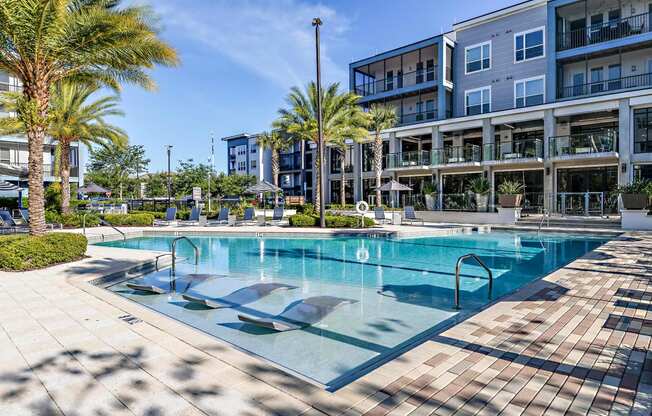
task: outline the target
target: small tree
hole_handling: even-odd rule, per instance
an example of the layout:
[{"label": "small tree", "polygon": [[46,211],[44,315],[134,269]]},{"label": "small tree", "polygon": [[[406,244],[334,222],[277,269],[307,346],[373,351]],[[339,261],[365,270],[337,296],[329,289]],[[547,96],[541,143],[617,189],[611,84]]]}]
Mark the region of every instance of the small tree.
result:
[{"label": "small tree", "polygon": [[[273,130],[270,132],[264,132],[259,135],[257,139],[258,146],[262,149],[267,148],[271,150],[271,159],[272,177],[274,185],[278,187],[279,185],[278,179],[280,171],[280,152],[289,149],[293,143],[291,139],[278,130]],[[275,194],[275,205],[278,205],[278,193]]]},{"label": "small tree", "polygon": [[145,151],[142,145],[123,146],[113,144],[91,150],[87,176],[90,180],[119,194],[121,200],[123,197],[125,185],[130,184],[130,176],[134,175],[137,177],[146,170],[150,160],[145,157]]}]

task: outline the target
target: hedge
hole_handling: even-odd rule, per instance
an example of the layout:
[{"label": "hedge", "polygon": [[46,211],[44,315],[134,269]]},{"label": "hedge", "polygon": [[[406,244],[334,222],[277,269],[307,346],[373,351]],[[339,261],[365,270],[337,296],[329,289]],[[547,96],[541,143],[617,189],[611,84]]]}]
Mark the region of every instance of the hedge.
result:
[{"label": "hedge", "polygon": [[[56,224],[62,224],[66,228],[81,228],[84,222],[83,219],[84,213],[76,213],[62,214],[52,211],[46,211],[45,217],[47,223]],[[85,226],[88,227],[95,227],[100,225],[100,218],[98,214],[92,213],[86,213]]]},{"label": "hedge", "polygon": [[108,214],[104,215],[104,220],[115,226],[151,226],[154,221],[154,216],[148,213],[133,213],[131,214]]},{"label": "hedge", "polygon": [[[335,215],[326,215],[325,219],[326,227],[329,228],[358,228],[360,225],[360,218],[355,216]],[[297,227],[313,227],[318,225],[319,221],[319,217],[310,215],[300,214],[296,214],[289,217],[290,226]],[[372,219],[365,217],[365,227],[373,226],[375,224]]]},{"label": "hedge", "polygon": [[293,227],[312,227],[316,226],[319,219],[316,217],[310,215],[300,214],[296,214],[289,217],[289,225]]},{"label": "hedge", "polygon": [[9,271],[23,271],[43,268],[62,263],[74,261],[83,258],[87,248],[87,240],[84,235],[72,233],[49,233],[42,236],[16,235],[0,237],[0,270]]}]

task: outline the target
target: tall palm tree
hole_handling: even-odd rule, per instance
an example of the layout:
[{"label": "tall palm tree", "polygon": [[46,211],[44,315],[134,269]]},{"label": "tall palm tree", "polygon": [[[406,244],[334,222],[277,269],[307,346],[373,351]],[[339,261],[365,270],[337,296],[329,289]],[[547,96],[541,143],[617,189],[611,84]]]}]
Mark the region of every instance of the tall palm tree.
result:
[{"label": "tall palm tree", "polygon": [[[126,133],[121,129],[106,122],[105,117],[124,115],[121,111],[117,109],[118,96],[112,95],[90,102],[90,96],[98,91],[100,87],[95,85],[65,82],[60,82],[54,86],[49,104],[49,120],[46,133],[57,142],[56,163],[61,184],[62,193],[61,198],[61,210],[65,213],[70,212],[70,152],[72,143],[79,142],[89,147],[94,144],[105,145],[111,143],[121,146],[126,145],[128,138]],[[26,127],[20,118],[14,116],[22,96],[17,93],[7,93],[0,100],[5,110],[9,112],[10,116],[0,119],[0,134],[26,134]]]},{"label": "tall palm tree", "polygon": [[[301,140],[315,143],[317,147],[317,157],[313,158],[316,170],[316,177],[315,206],[318,212],[322,201],[322,181],[320,169],[324,156],[320,154],[320,140],[318,136],[317,121],[317,92],[315,82],[310,82],[303,92],[297,87],[293,87],[286,99],[288,107],[279,110],[279,118],[273,123],[274,127]],[[357,138],[368,134],[366,129],[367,119],[365,114],[356,103],[360,97],[351,92],[339,93],[339,83],[334,83],[322,90],[321,104],[322,112],[322,136],[325,144],[342,140],[346,137]]]},{"label": "tall palm tree", "polygon": [[94,80],[117,90],[123,82],[135,83],[149,89],[155,86],[145,69],[157,65],[175,65],[177,61],[176,51],[158,38],[157,29],[151,24],[156,20],[148,7],[135,5],[123,6],[120,0],[0,0],[0,70],[19,78],[23,86],[22,95],[18,108],[18,117],[25,123],[28,145],[30,232],[34,235],[40,235],[46,232],[44,209],[43,172],[43,146],[48,126],[51,87],[57,82],[65,79]]},{"label": "tall palm tree", "polygon": [[382,130],[394,127],[397,121],[397,116],[394,108],[387,105],[377,104],[373,104],[367,113],[370,121],[368,126],[370,131],[374,133],[373,152],[373,165],[376,181],[376,206],[381,207],[381,192],[379,188],[382,184],[381,180],[383,155],[383,141],[381,135]]},{"label": "tall palm tree", "polygon": [[[270,132],[262,132],[257,138],[257,144],[262,149],[267,148],[271,150],[271,161],[272,177],[274,185],[278,187],[279,185],[278,181],[280,170],[280,152],[289,149],[293,143],[291,139],[278,130],[273,130]],[[275,195],[275,204],[278,205],[278,194]]]}]

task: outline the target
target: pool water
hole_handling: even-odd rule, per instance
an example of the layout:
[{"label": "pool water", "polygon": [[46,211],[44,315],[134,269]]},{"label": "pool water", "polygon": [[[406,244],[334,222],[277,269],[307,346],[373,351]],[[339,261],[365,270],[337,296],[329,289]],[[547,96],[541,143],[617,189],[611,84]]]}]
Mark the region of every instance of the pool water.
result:
[{"label": "pool water", "polygon": [[[174,286],[169,268],[137,278],[132,282],[156,285],[172,293],[151,295],[128,288],[125,281],[109,286],[109,290],[185,323],[283,367],[289,371],[333,390],[355,379],[368,370],[469,313],[489,304],[487,272],[470,261],[462,267],[460,291],[461,310],[454,309],[455,263],[462,254],[476,253],[494,273],[493,300],[567,264],[607,241],[606,237],[579,235],[560,235],[528,233],[492,232],[429,238],[398,239],[349,237],[343,238],[256,238],[213,235],[189,237],[200,247],[200,264],[178,263]],[[304,322],[292,309],[302,305],[314,319],[304,319],[309,325],[297,330],[279,332],[241,321],[238,314],[261,319],[273,317],[284,312],[295,321]],[[173,236],[156,236],[101,243],[106,246],[169,252]],[[195,296],[221,300],[230,307],[219,309],[207,309],[184,300],[183,293]],[[193,259],[193,250],[187,242],[180,241],[177,248],[178,255]],[[325,308],[300,302],[328,299],[321,296],[337,297],[343,301],[330,302]],[[255,291],[251,288],[270,287],[259,283],[284,284],[280,291]],[[212,275],[207,278],[191,279],[187,275],[196,273]]]}]

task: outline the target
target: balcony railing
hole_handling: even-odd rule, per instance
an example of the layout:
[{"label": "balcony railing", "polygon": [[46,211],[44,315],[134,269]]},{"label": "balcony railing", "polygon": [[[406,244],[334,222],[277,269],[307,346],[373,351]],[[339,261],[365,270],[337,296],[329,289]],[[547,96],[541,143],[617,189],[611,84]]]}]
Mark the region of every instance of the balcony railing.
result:
[{"label": "balcony railing", "polygon": [[287,154],[281,154],[279,159],[280,171],[297,170],[301,169],[301,155],[300,151],[295,153]]},{"label": "balcony railing", "polygon": [[398,118],[398,124],[401,125],[412,124],[431,120],[435,120],[437,117],[437,112],[436,108],[431,110],[423,111],[414,113],[410,113],[400,114]]},{"label": "balcony railing", "polygon": [[630,89],[643,88],[652,86],[652,73],[643,74],[630,76],[582,84],[563,87],[558,91],[559,98],[566,98],[602,94],[606,92]]},{"label": "balcony railing", "polygon": [[465,145],[463,146],[451,146],[434,150],[431,157],[433,165],[445,164],[480,162],[482,159],[482,155],[481,146],[475,145]]},{"label": "balcony railing", "polygon": [[488,160],[503,161],[536,158],[543,158],[543,140],[539,139],[529,139],[527,140],[523,140],[488,144],[484,145],[484,153],[483,158],[486,162]]},{"label": "balcony railing", "polygon": [[431,164],[431,151],[412,151],[410,152],[406,152],[394,153],[386,155],[386,164],[387,168],[400,168],[422,166],[427,166]]},{"label": "balcony railing", "polygon": [[437,80],[437,66],[433,67],[427,68],[410,72],[403,74],[397,75],[387,78],[375,80],[371,79],[370,81],[358,84],[355,87],[356,94],[363,96],[367,96],[377,94],[423,83]]},{"label": "balcony railing", "polygon": [[549,151],[550,157],[581,155],[612,152],[617,152],[618,138],[616,133],[612,131],[602,131],[602,132],[578,134],[563,136],[551,137],[549,143],[550,148]]},{"label": "balcony railing", "polygon": [[581,28],[557,34],[557,50],[566,50],[609,41],[643,33],[650,31],[650,19],[649,12],[637,15],[608,21],[608,22],[596,24]]}]

